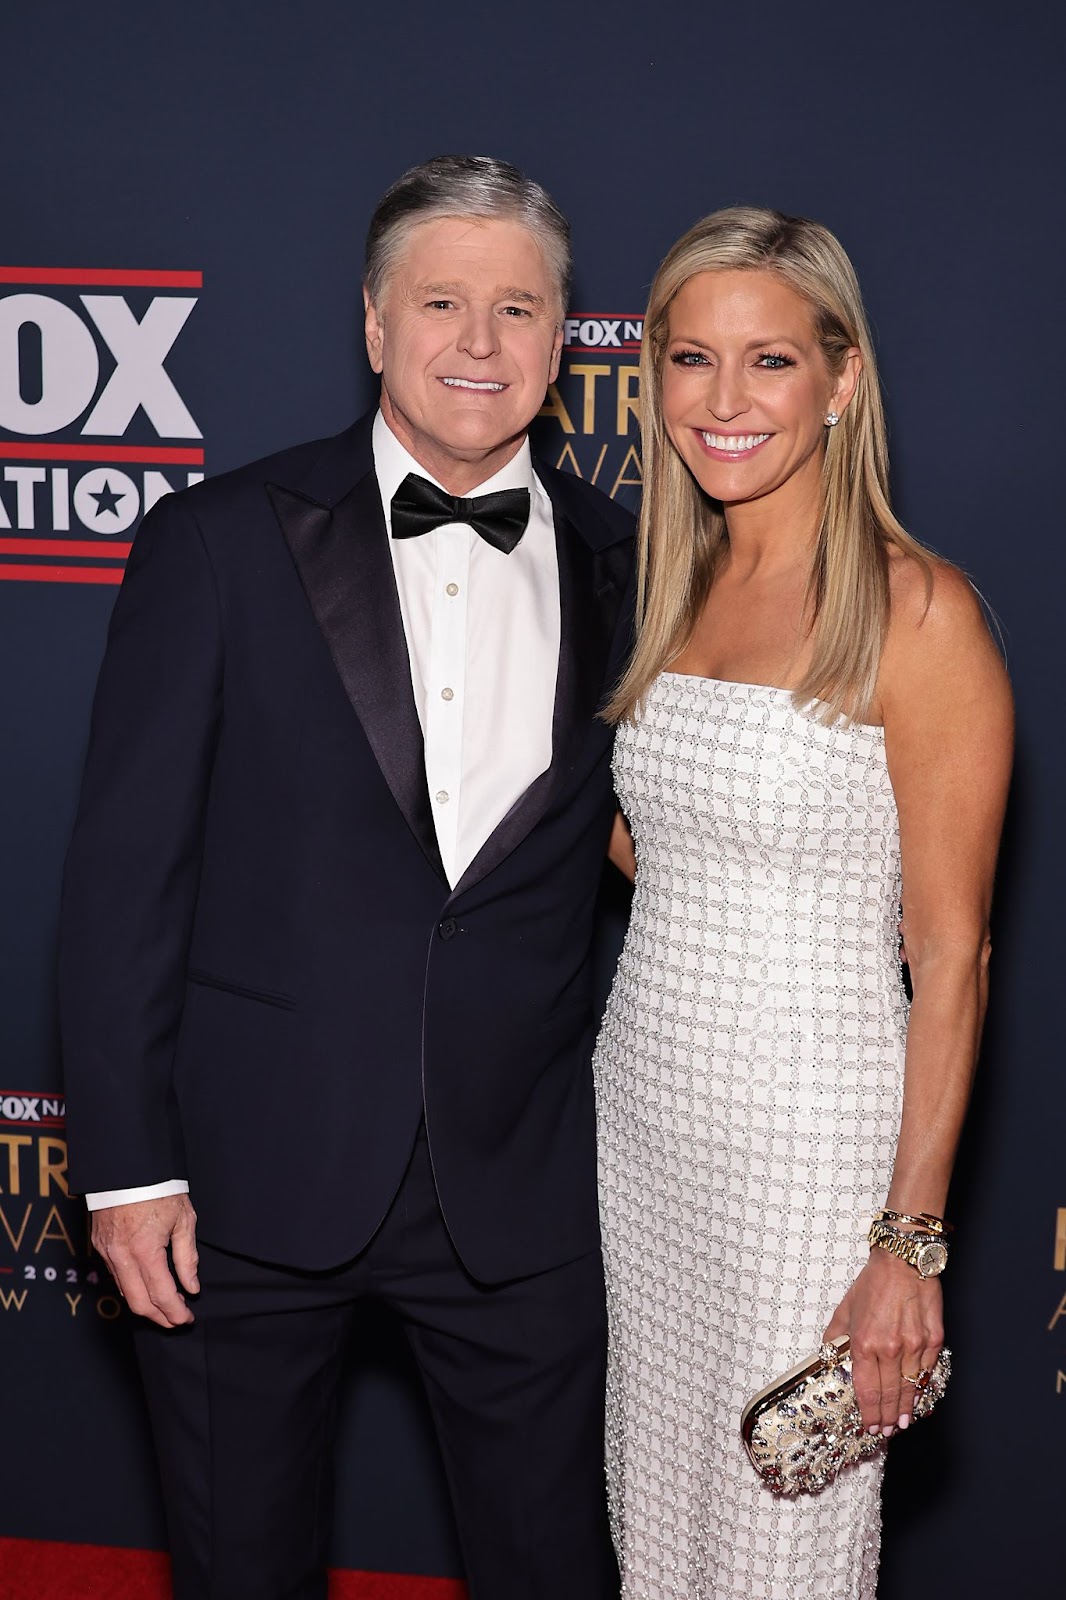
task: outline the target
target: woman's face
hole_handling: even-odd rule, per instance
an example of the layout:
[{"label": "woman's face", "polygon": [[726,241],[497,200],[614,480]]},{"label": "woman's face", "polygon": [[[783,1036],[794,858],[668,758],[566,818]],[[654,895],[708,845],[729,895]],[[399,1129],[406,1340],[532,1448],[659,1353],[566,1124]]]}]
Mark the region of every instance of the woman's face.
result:
[{"label": "woman's face", "polygon": [[798,492],[804,494],[819,483],[826,433],[825,416],[832,409],[841,415],[853,392],[861,364],[858,350],[851,351],[838,378],[831,376],[815,335],[810,304],[769,270],[722,270],[700,273],[686,282],[669,307],[668,341],[662,373],[662,403],[666,429],[676,449],[706,494],[728,506],[779,496],[782,511]]}]

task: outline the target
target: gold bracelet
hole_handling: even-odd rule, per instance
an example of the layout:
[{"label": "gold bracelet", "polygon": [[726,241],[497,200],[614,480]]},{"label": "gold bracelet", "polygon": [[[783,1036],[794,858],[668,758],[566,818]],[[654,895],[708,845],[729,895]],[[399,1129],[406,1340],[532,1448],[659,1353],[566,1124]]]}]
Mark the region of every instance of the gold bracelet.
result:
[{"label": "gold bracelet", "polygon": [[935,1233],[939,1235],[954,1232],[954,1227],[944,1219],[928,1213],[912,1215],[885,1208],[876,1213],[874,1220],[889,1223],[908,1223],[920,1230]]}]

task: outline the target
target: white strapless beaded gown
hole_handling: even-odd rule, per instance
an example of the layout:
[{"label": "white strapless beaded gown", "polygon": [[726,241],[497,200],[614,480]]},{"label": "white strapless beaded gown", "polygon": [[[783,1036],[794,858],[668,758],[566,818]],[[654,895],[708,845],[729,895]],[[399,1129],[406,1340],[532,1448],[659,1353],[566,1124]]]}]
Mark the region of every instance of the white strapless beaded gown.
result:
[{"label": "white strapless beaded gown", "polygon": [[655,682],[639,724],[618,730],[615,785],[633,831],[639,866],[630,925],[596,1052],[601,1204],[610,1316],[607,1456],[612,1518],[626,1600],[873,1600],[879,1549],[881,1463],[875,1459],[846,1470],[822,1495],[780,1499],[763,1487],[743,1453],[738,1422],[746,1399],[819,1345],[827,1322],[868,1255],[864,1236],[871,1212],[884,1204],[900,1122],[907,1007],[898,958],[899,852],[897,817],[880,728],[820,724],[795,709],[787,690],[665,673]]}]

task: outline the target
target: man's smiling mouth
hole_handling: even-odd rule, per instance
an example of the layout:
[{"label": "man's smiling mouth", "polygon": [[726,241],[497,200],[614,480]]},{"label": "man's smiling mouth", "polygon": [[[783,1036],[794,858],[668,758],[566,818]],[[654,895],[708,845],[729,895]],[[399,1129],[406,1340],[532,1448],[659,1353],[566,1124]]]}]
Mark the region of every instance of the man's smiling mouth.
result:
[{"label": "man's smiling mouth", "polygon": [[440,380],[447,386],[479,392],[501,392],[509,386],[504,383],[491,381],[483,381],[452,377],[445,377]]}]

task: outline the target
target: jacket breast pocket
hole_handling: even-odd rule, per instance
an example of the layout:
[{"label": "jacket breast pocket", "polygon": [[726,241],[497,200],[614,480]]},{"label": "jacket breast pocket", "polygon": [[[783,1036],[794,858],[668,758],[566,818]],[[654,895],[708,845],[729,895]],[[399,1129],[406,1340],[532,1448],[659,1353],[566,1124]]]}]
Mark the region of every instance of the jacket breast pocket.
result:
[{"label": "jacket breast pocket", "polygon": [[186,976],[189,984],[233,995],[237,997],[288,1010],[296,1009],[296,1000],[294,996],[279,991],[252,986],[234,981],[197,969],[190,969]]}]

